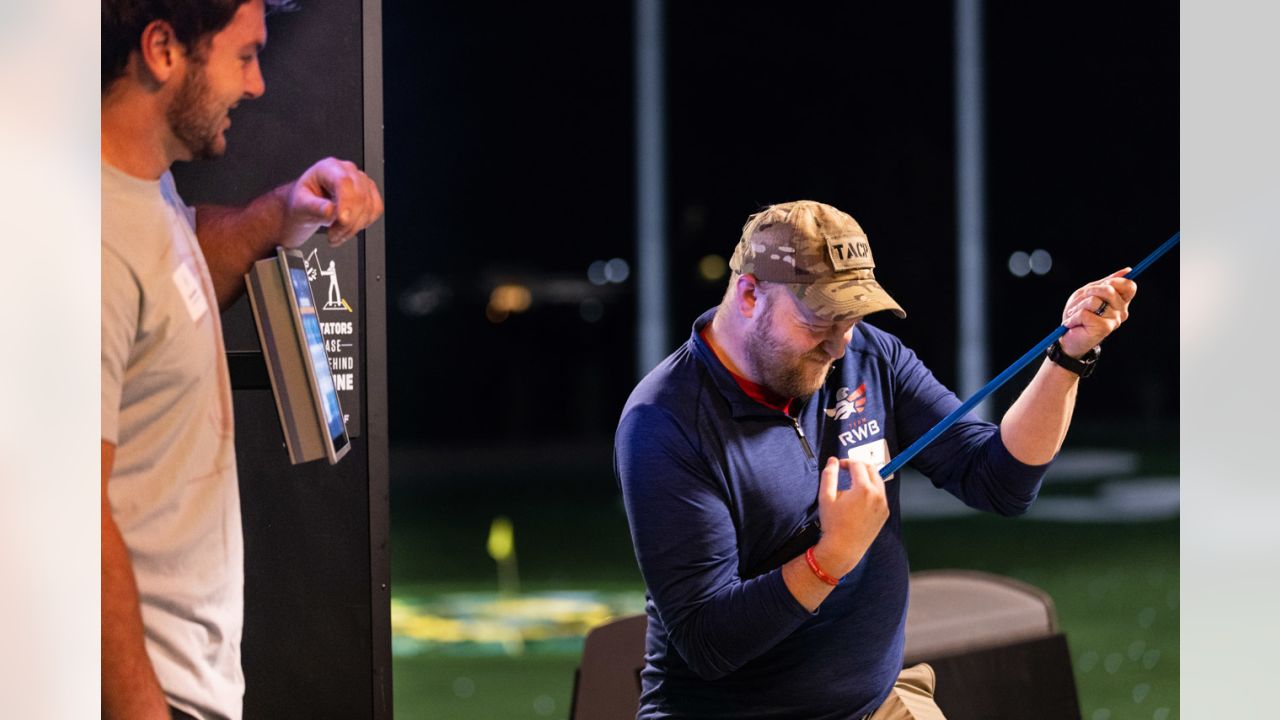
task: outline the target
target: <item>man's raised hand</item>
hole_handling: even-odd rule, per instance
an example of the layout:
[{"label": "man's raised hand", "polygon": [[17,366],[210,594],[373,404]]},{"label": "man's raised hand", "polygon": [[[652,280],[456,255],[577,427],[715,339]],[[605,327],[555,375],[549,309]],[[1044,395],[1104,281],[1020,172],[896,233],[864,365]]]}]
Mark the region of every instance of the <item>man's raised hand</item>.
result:
[{"label": "man's raised hand", "polygon": [[329,226],[328,238],[331,245],[340,245],[381,217],[384,207],[382,198],[375,183],[353,163],[330,157],[317,162],[305,171],[287,190],[285,213],[285,226],[280,242],[287,247],[297,247],[307,240],[320,227]]},{"label": "man's raised hand", "polygon": [[[867,465],[853,460],[830,457],[821,474],[818,497],[822,536],[814,550],[815,558],[828,573],[841,576],[853,569],[876,538],[889,515],[889,511],[884,482],[876,471]],[[838,486],[840,468],[847,470],[852,480],[849,489],[841,490]]]}]

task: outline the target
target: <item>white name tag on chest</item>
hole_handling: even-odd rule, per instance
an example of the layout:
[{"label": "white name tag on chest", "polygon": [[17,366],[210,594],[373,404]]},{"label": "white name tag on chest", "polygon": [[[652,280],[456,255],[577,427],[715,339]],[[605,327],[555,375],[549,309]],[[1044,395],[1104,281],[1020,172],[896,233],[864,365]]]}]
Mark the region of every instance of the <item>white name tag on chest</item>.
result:
[{"label": "white name tag on chest", "polygon": [[172,276],[174,283],[183,299],[189,314],[193,322],[197,322],[209,311],[208,303],[199,280],[188,264],[182,263],[177,267]]},{"label": "white name tag on chest", "polygon": [[[863,463],[869,466],[877,472],[890,461],[887,441],[882,439],[856,446],[848,450],[847,455],[848,459]],[[886,481],[894,479],[897,473],[889,476]]]}]

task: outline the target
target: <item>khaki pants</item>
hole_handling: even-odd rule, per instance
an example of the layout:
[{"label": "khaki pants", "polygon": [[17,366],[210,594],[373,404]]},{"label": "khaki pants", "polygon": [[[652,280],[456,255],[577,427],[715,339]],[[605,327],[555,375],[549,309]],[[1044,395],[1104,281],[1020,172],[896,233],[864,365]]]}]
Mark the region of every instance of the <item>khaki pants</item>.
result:
[{"label": "khaki pants", "polygon": [[946,720],[933,699],[936,677],[932,668],[927,664],[921,663],[902,671],[892,691],[885,701],[874,713],[869,716],[869,720]]}]

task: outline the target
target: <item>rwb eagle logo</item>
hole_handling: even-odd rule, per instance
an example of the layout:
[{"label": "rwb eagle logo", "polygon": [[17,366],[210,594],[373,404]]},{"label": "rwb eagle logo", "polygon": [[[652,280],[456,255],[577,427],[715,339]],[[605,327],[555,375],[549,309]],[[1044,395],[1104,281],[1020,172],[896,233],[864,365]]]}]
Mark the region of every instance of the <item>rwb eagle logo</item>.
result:
[{"label": "rwb eagle logo", "polygon": [[836,394],[837,402],[835,407],[825,410],[827,415],[837,420],[847,419],[854,413],[862,413],[867,403],[865,382],[851,392],[848,388],[841,387]]}]

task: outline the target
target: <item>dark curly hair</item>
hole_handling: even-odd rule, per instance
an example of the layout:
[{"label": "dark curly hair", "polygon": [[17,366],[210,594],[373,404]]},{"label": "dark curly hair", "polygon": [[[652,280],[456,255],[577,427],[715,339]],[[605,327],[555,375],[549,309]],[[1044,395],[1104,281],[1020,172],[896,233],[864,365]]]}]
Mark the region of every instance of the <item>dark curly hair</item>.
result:
[{"label": "dark curly hair", "polygon": [[[198,53],[202,43],[230,23],[238,8],[249,0],[102,0],[101,83],[103,93],[117,79],[123,75],[131,53],[139,46],[142,30],[154,20],[164,20],[172,26],[177,41]],[[267,12],[296,9],[294,0],[264,0]]]}]

